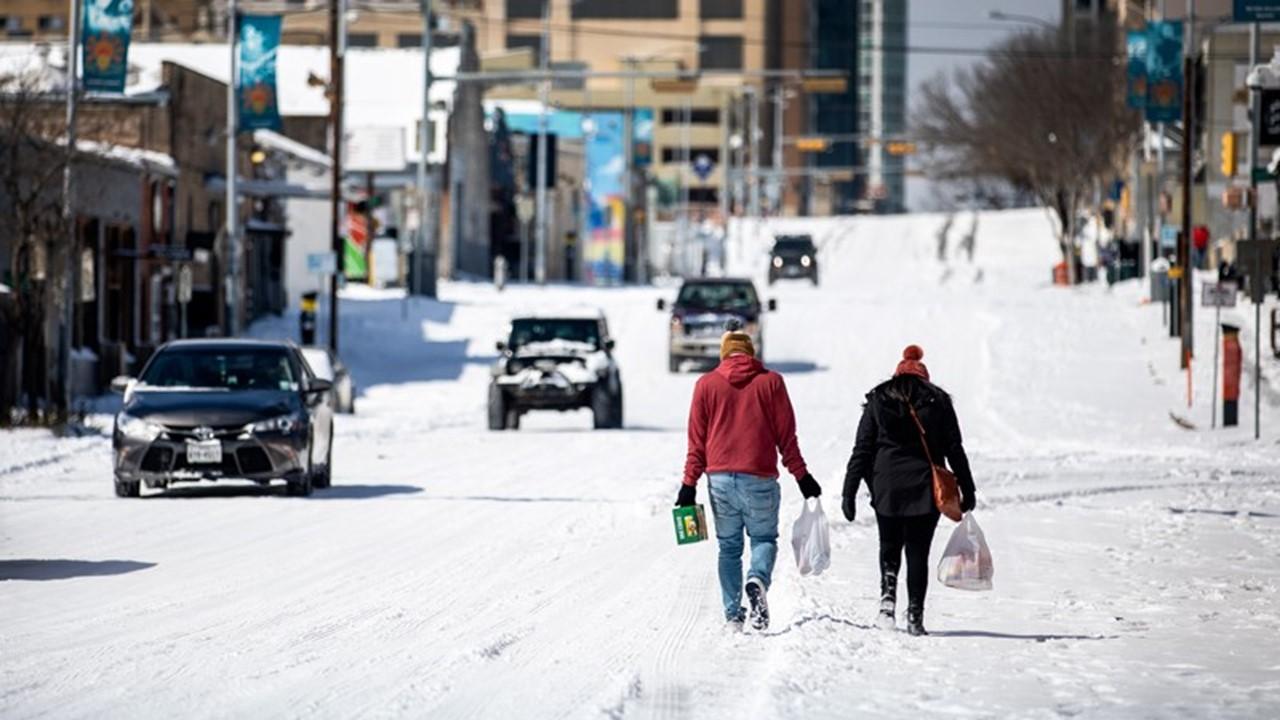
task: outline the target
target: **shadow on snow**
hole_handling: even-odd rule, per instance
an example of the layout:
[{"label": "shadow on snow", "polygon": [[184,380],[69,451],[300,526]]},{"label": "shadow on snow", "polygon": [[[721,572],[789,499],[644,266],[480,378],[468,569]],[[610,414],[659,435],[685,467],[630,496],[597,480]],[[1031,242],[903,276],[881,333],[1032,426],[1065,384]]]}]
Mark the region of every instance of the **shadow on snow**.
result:
[{"label": "shadow on snow", "polygon": [[155,567],[155,563],[118,560],[93,561],[60,559],[24,559],[0,561],[0,581],[13,580],[42,581],[70,579],[80,577],[91,577],[119,575]]}]

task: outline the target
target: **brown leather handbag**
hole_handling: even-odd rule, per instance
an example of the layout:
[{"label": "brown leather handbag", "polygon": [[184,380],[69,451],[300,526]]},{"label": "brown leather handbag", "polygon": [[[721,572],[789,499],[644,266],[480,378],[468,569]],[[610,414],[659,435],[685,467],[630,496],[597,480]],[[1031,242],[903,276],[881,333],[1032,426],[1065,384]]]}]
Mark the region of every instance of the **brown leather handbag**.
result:
[{"label": "brown leather handbag", "polygon": [[955,474],[945,467],[934,463],[925,436],[925,430],[914,408],[909,402],[905,402],[918,431],[921,442],[932,472],[932,482],[935,505],[942,514],[953,521],[959,522],[962,518],[960,491]]}]

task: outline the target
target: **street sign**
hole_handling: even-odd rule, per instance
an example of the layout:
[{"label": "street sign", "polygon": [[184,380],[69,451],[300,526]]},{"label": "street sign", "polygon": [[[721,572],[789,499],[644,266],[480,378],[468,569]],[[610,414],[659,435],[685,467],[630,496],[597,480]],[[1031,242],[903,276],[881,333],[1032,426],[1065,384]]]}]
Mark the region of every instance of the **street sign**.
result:
[{"label": "street sign", "polygon": [[1233,0],[1233,21],[1239,23],[1270,22],[1280,21],[1280,0]]},{"label": "street sign", "polygon": [[149,256],[153,258],[175,262],[188,262],[192,260],[194,255],[192,248],[164,245],[150,245],[147,251]]},{"label": "street sign", "polygon": [[344,171],[353,172],[394,172],[403,170],[406,163],[406,155],[404,129],[398,126],[369,126],[351,128],[346,135]]},{"label": "street sign", "polygon": [[1254,181],[1260,183],[1272,181],[1276,179],[1276,176],[1269,171],[1265,166],[1254,167],[1252,171],[1252,176]]},{"label": "street sign", "polygon": [[1235,283],[1226,282],[1207,283],[1202,286],[1202,307],[1231,308],[1236,306],[1238,287]]},{"label": "street sign", "polygon": [[322,252],[320,253],[309,253],[307,256],[307,269],[309,274],[318,275],[330,275],[336,272],[336,263],[334,254],[331,252]]},{"label": "street sign", "polygon": [[1160,247],[1164,249],[1175,249],[1177,245],[1178,231],[1178,227],[1173,225],[1165,225],[1161,227],[1160,238]]},{"label": "street sign", "polygon": [[693,165],[693,169],[696,175],[703,181],[707,180],[714,168],[714,163],[707,154],[699,154],[694,158]]},{"label": "street sign", "polygon": [[1268,239],[1258,239],[1258,240],[1238,242],[1236,247],[1238,266],[1249,277],[1249,291],[1250,301],[1255,304],[1260,304],[1264,301],[1268,283],[1274,271],[1275,256],[1280,246],[1280,241]]},{"label": "street sign", "polygon": [[1260,93],[1261,113],[1262,122],[1258,141],[1259,145],[1266,146],[1280,145],[1280,89],[1262,89]]},{"label": "street sign", "polygon": [[190,264],[184,263],[179,267],[177,275],[177,301],[184,305],[191,302],[193,291],[193,281],[192,270]]}]

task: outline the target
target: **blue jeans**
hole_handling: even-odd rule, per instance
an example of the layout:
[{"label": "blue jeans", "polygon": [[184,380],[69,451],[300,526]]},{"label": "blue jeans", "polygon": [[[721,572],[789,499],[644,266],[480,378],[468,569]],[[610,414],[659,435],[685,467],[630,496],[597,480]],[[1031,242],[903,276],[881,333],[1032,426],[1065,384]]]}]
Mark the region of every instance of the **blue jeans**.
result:
[{"label": "blue jeans", "polygon": [[719,574],[726,619],[740,617],[743,588],[742,559],[744,548],[744,531],[751,541],[751,557],[748,577],[757,577],[769,588],[777,553],[778,519],[780,500],[780,487],[775,478],[766,478],[740,473],[718,473],[709,475],[710,498],[719,548]]}]

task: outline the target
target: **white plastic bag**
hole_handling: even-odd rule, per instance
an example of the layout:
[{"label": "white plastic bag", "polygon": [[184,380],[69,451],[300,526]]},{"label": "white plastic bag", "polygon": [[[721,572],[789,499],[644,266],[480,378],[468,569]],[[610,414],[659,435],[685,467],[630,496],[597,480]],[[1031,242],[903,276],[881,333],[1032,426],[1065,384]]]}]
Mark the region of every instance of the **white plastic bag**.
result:
[{"label": "white plastic bag", "polygon": [[828,523],[818,498],[805,499],[802,512],[793,525],[792,544],[799,570],[802,576],[821,574],[830,564],[830,548]]},{"label": "white plastic bag", "polygon": [[993,586],[994,567],[991,554],[982,531],[971,513],[966,513],[953,532],[938,567],[938,579],[947,586],[961,590],[980,591],[992,590]]}]

